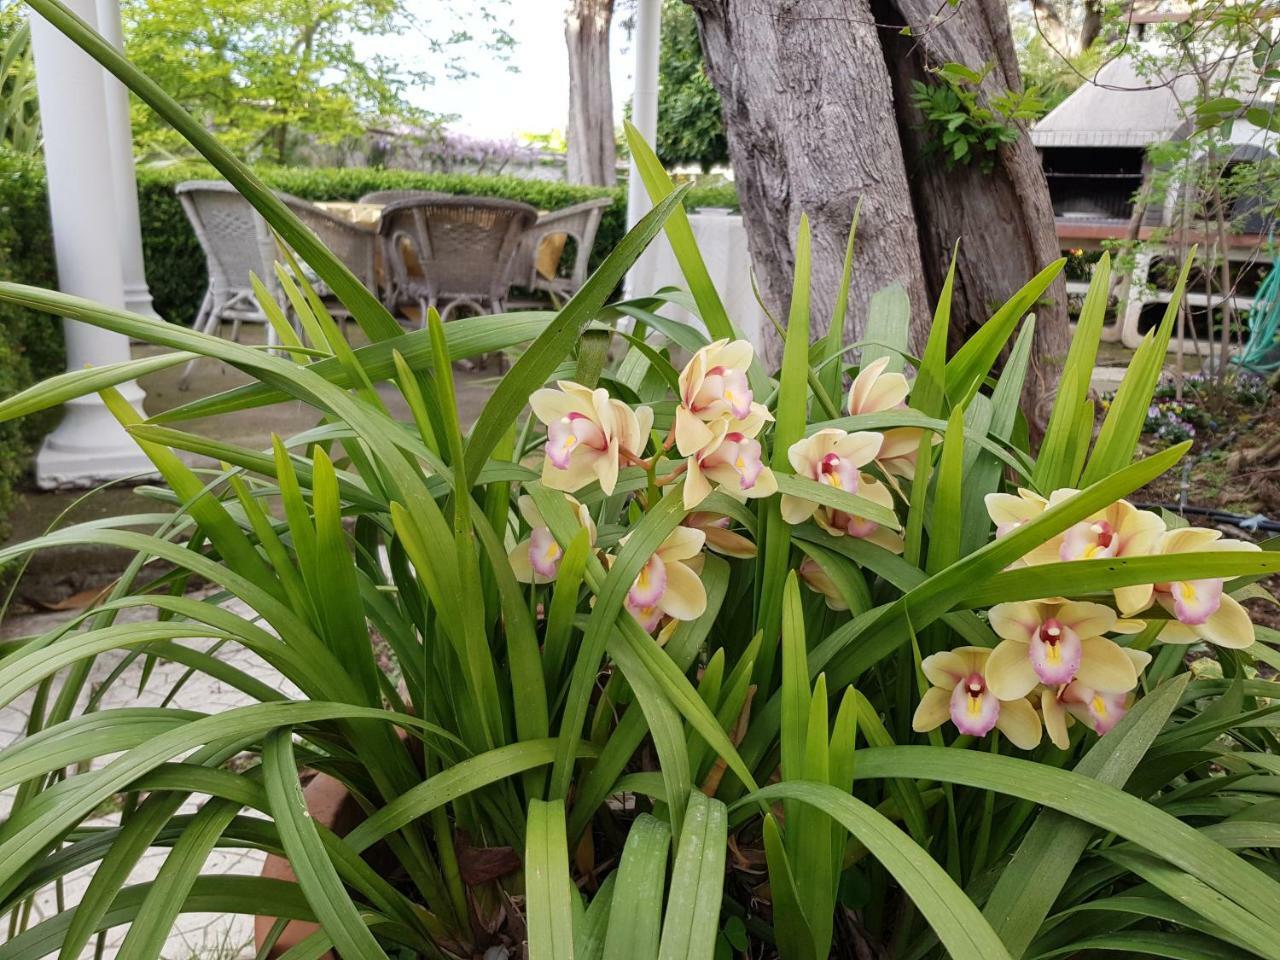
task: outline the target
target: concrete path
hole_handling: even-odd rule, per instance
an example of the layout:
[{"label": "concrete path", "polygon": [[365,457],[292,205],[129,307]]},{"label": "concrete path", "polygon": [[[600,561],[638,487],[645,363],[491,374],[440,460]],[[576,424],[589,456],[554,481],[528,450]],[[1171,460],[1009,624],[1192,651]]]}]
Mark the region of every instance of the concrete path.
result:
[{"label": "concrete path", "polygon": [[[187,668],[174,663],[158,662],[142,689],[142,659],[135,660],[115,681],[102,698],[100,709],[140,706],[157,707],[167,702],[172,707],[212,714],[255,702],[245,694],[198,673],[183,681]],[[162,953],[164,960],[232,960],[252,956],[253,917],[210,914],[184,914],[179,917]],[[300,692],[270,667],[240,647],[228,644],[218,651],[219,658],[293,697]],[[206,860],[205,873],[256,875],[260,871],[265,855],[257,850],[218,849]],[[0,629],[0,638],[5,639],[42,633],[69,619],[70,613],[48,613],[12,618]],[[32,698],[28,695],[0,711],[0,749],[21,738],[25,731]],[[169,851],[155,847],[144,856],[129,877],[129,885],[153,880]],[[101,686],[127,655],[115,652],[97,658],[81,706],[90,691]],[[77,904],[83,895],[93,871],[92,865],[73,874],[60,893],[66,905]],[[35,897],[32,925],[58,912],[58,893],[50,887]],[[104,958],[116,958],[128,927],[118,927],[106,932]],[[107,811],[90,822],[100,826],[118,825],[118,813]],[[155,619],[149,611],[126,611],[118,621]],[[7,815],[12,800],[11,793],[0,795],[0,817]],[[207,798],[199,797],[186,802],[181,812],[193,813]],[[247,615],[248,609],[233,601],[228,608]],[[92,946],[82,958],[94,957]],[[0,941],[7,933],[7,927],[0,930]],[[208,650],[211,643],[194,645]]]}]

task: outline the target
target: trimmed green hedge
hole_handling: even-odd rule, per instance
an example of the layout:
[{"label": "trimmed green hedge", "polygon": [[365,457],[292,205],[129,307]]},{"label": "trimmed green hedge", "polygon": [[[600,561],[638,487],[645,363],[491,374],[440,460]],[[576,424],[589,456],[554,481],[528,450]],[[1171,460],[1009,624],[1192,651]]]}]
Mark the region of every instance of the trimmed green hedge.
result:
[{"label": "trimmed green hedge", "polygon": [[[43,163],[0,151],[0,279],[47,287],[57,286],[44,184]],[[47,376],[60,372],[64,366],[61,324],[57,320],[0,303],[0,397],[6,397]],[[7,535],[6,519],[13,501],[15,485],[27,468],[31,448],[56,420],[55,414],[29,417],[21,421],[0,424],[0,539]]]},{"label": "trimmed green hedge", "polygon": [[[379,189],[415,189],[506,198],[526,202],[540,209],[557,209],[600,196],[611,196],[615,202],[606,212],[594,245],[592,266],[623,237],[625,221],[625,189],[575,186],[559,182],[458,174],[430,174],[367,168],[259,168],[258,173],[271,187],[311,200],[350,200]],[[208,284],[204,257],[173,190],[183,180],[214,177],[211,167],[185,164],[177,167],[138,170],[138,193],[147,279],[157,312],[172,322],[191,323]],[[57,286],[42,163],[0,152],[0,278],[49,287]],[[63,368],[61,324],[27,311],[0,305],[0,396],[7,396]],[[26,468],[31,446],[51,425],[47,418],[33,418],[20,425],[0,424],[0,524],[7,515],[14,482]],[[732,186],[692,190],[689,200],[690,207],[738,207]]]}]

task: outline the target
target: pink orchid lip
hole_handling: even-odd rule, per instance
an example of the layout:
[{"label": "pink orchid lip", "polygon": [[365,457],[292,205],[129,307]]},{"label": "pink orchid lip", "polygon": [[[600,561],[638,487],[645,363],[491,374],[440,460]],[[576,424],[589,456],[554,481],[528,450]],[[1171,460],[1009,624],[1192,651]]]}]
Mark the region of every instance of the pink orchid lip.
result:
[{"label": "pink orchid lip", "polygon": [[665,594],[667,583],[667,577],[664,561],[655,553],[645,564],[628,592],[627,601],[632,607],[639,608],[655,607]]},{"label": "pink orchid lip", "polygon": [[647,633],[652,633],[662,619],[662,610],[656,606],[645,606],[633,605],[629,596],[624,604],[628,611]]},{"label": "pink orchid lip", "polygon": [[1100,736],[1109,732],[1123,718],[1127,711],[1127,695],[1122,693],[1116,694],[1103,694],[1077,683],[1072,683],[1060,694],[1060,699],[1070,707],[1072,713],[1084,722]]},{"label": "pink orchid lip", "polygon": [[764,467],[761,454],[761,447],[758,441],[745,437],[742,433],[734,432],[726,435],[726,459],[738,474],[740,478],[740,489],[747,490],[753,488]]},{"label": "pink orchid lip", "polygon": [[554,578],[557,574],[560,561],[563,552],[547,527],[536,527],[531,532],[529,550],[529,557],[531,566],[536,573],[543,577]]},{"label": "pink orchid lip", "polygon": [[1175,616],[1182,623],[1191,626],[1203,625],[1220,607],[1223,590],[1223,579],[1204,579],[1202,580],[1173,582],[1167,585],[1172,598]]},{"label": "pink orchid lip", "polygon": [[1114,527],[1107,521],[1086,521],[1076,524],[1067,531],[1059,551],[1060,558],[1064,561],[1110,557],[1116,556],[1120,548],[1120,537]]},{"label": "pink orchid lip", "polygon": [[568,467],[572,454],[580,445],[598,451],[607,449],[607,441],[601,428],[581,413],[573,412],[548,426],[547,457],[556,468],[564,470]]},{"label": "pink orchid lip", "polygon": [[857,468],[846,462],[837,454],[833,452],[825,455],[818,465],[816,480],[838,488],[850,493],[856,493],[858,489],[859,478]]},{"label": "pink orchid lip", "polygon": [[866,538],[875,533],[879,526],[874,522],[855,515],[840,514],[848,519],[842,525],[848,535],[857,538]]},{"label": "pink orchid lip", "polygon": [[1042,682],[1052,686],[1070,682],[1079,670],[1083,652],[1081,641],[1074,631],[1062,624],[1055,618],[1048,618],[1031,637],[1029,655],[1033,668]]},{"label": "pink orchid lip", "polygon": [[753,396],[745,376],[740,370],[727,370],[723,376],[722,397],[729,403],[731,411],[734,417],[740,420],[745,419],[750,413]]},{"label": "pink orchid lip", "polygon": [[955,686],[950,699],[950,716],[957,729],[964,734],[980,737],[984,736],[994,728],[999,716],[1000,702],[986,687],[985,679],[979,673],[972,673]]},{"label": "pink orchid lip", "polygon": [[1003,537],[1024,525],[1027,521],[1021,520],[998,523],[995,531],[997,539]]}]

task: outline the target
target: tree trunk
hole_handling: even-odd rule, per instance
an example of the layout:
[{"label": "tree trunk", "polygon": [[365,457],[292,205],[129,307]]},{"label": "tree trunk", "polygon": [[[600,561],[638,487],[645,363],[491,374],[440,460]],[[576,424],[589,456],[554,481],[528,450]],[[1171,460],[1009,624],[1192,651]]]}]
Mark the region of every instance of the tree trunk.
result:
[{"label": "tree trunk", "polygon": [[[794,228],[802,210],[813,220],[813,329],[826,329],[838,285],[850,218],[858,198],[864,200],[845,335],[852,340],[863,332],[870,295],[888,283],[902,282],[912,303],[912,342],[919,347],[957,240],[961,242],[951,326],[961,337],[989,317],[994,309],[1059,254],[1048,191],[1037,153],[1026,136],[1001,150],[990,173],[966,166],[948,169],[926,152],[927,134],[911,101],[912,81],[934,82],[930,69],[952,61],[978,68],[993,64],[980,92],[987,97],[1021,86],[1003,0],[966,0],[936,20],[937,0],[818,0],[780,5],[774,0],[689,0],[696,10],[710,78],[721,94],[736,180],[747,224],[750,250],[765,300],[775,315],[784,316],[789,299]],[[1040,421],[1068,340],[1064,284],[1057,280],[1038,310],[1035,348],[1024,406]]]},{"label": "tree trunk", "polygon": [[570,88],[570,103],[567,136],[567,169],[569,181],[574,183],[611,186],[615,183],[616,149],[614,133],[609,54],[609,39],[614,0],[570,0],[565,17],[565,34],[568,53]]},{"label": "tree trunk", "polygon": [[[961,242],[951,317],[960,341],[1037,272],[1061,256],[1048,188],[1039,155],[1025,131],[1014,143],[1001,147],[990,173],[970,165],[948,169],[927,154],[928,138],[921,115],[909,103],[912,80],[929,81],[929,68],[953,61],[976,68],[991,63],[980,92],[988,99],[1022,87],[1004,0],[966,0],[934,30],[925,30],[937,8],[931,0],[875,0],[878,22],[911,27],[918,40],[891,29],[881,34],[894,82],[895,100],[918,223],[926,275],[932,292],[940,291],[955,242]],[[1036,330],[1023,407],[1035,424],[1045,423],[1070,338],[1064,280],[1058,279],[1036,309]]]},{"label": "tree trunk", "polygon": [[1102,32],[1104,10],[1102,0],[1086,0],[1078,47],[1079,52],[1088,50],[1098,38]]},{"label": "tree trunk", "polygon": [[[738,195],[745,216],[751,259],[764,299],[776,317],[786,316],[794,269],[793,240],[801,213],[808,213],[812,225],[813,329],[819,335],[828,325],[840,279],[848,232],[856,205],[861,198],[857,266],[847,314],[850,335],[861,333],[870,296],[883,286],[899,281],[906,289],[915,315],[928,308],[925,280],[888,72],[865,0],[826,0],[804,5],[804,9],[822,8],[823,16],[801,16],[797,4],[780,5],[773,0],[693,0],[709,76],[720,94]],[[770,340],[765,358],[777,363],[780,345]]]}]

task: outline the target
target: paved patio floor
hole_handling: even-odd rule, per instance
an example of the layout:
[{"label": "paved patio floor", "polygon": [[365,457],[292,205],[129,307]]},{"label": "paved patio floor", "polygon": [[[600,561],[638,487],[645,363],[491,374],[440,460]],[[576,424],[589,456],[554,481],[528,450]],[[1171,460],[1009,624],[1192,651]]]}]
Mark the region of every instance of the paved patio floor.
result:
[{"label": "paved patio floor", "polygon": [[[61,526],[109,516],[166,509],[149,499],[137,495],[132,487],[120,484],[94,492],[69,490],[46,492],[29,487],[22,492],[11,515],[10,544],[37,538],[56,522]],[[70,595],[108,583],[123,567],[128,555],[109,548],[70,547],[35,555],[19,589],[19,599],[34,605],[54,603]],[[273,433],[285,438],[315,426],[319,418],[316,411],[297,401],[183,422],[182,429],[214,439],[259,450],[269,449]],[[145,412],[153,416],[188,402],[250,382],[248,375],[213,360],[200,360],[195,368],[187,391],[178,389],[183,367],[176,366],[145,377],[139,382],[146,392]],[[491,364],[489,371],[454,371],[460,414],[465,424],[473,423],[487,399],[498,374]],[[392,385],[380,384],[377,390],[392,415],[409,420],[407,405]],[[247,324],[240,339],[245,343],[264,343],[262,327]],[[152,356],[166,351],[143,345],[134,345],[134,356]],[[356,325],[350,324],[347,331],[351,344],[358,346],[365,342]]]},{"label": "paved patio floor", "polygon": [[[186,666],[159,661],[143,684],[143,660],[135,657],[102,697],[99,709],[169,706],[210,714],[254,702],[246,694],[201,674],[186,675]],[[253,917],[211,914],[181,914],[161,953],[164,960],[236,960],[252,956]],[[219,659],[292,696],[299,695],[297,689],[254,655],[233,644],[218,650]],[[265,855],[255,850],[217,849],[207,859],[204,873],[256,875],[260,871]],[[0,638],[39,634],[62,624],[73,615],[65,611],[10,617],[0,628]],[[0,749],[23,737],[31,704],[30,694],[0,710]],[[127,658],[125,652],[113,652],[97,658],[77,710],[81,709],[91,690],[98,689]],[[169,851],[155,847],[146,853],[129,876],[128,885],[154,880]],[[71,874],[60,893],[64,905],[73,905],[81,900],[95,868],[89,866]],[[47,887],[34,899],[31,926],[58,913],[58,891]],[[105,932],[103,958],[124,957],[119,949],[129,928],[121,926]],[[142,610],[124,611],[118,622],[154,620],[154,612]],[[119,820],[117,812],[105,811],[91,822],[94,826],[115,826]],[[207,798],[199,796],[185,803],[181,813],[193,813]],[[0,793],[0,816],[6,816],[13,797]],[[234,602],[227,607],[247,615],[250,611]],[[82,959],[95,956],[93,944],[82,955]],[[0,929],[1,941],[8,929]]]}]

